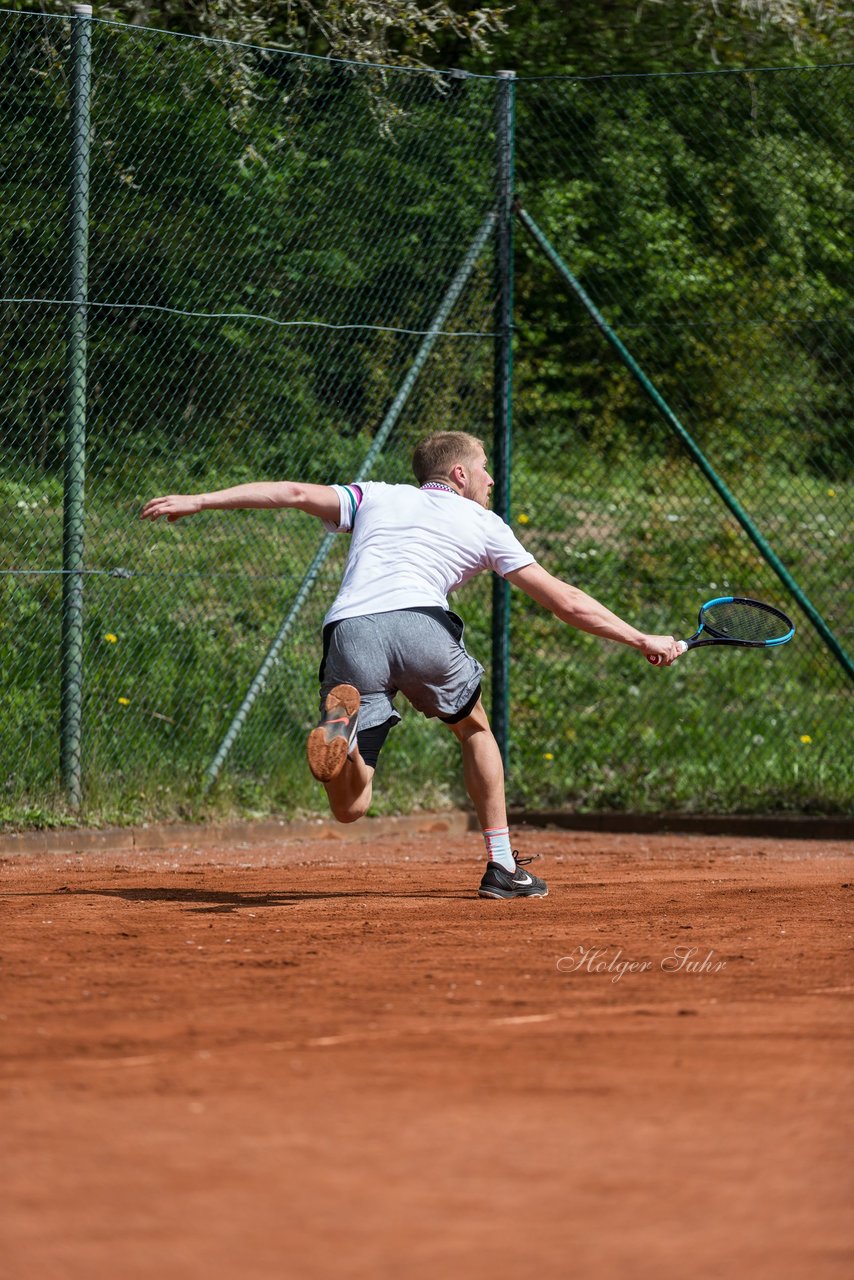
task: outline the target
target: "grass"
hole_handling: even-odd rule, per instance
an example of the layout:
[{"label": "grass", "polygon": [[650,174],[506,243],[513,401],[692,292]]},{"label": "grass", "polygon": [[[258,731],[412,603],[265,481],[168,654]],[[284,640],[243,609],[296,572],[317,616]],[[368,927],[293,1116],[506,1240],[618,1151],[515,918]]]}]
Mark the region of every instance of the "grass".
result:
[{"label": "grass", "polygon": [[[0,745],[0,826],[20,828],[79,822],[104,825],[235,816],[303,816],[324,811],[324,796],[303,765],[303,738],[315,715],[320,625],[340,578],[346,539],[326,562],[214,789],[204,790],[204,773],[297,590],[323,531],[298,513],[214,513],[172,527],[143,525],[135,518],[144,497],[179,486],[175,474],[149,476],[143,488],[112,476],[90,484],[86,563],[84,658],[83,812],[72,815],[61,798],[58,774],[59,672],[62,585],[60,575],[0,575],[0,661],[3,670],[4,712]],[[846,720],[847,679],[801,615],[795,642],[776,652],[697,650],[668,671],[654,670],[633,652],[567,629],[519,593],[513,593],[509,798],[513,804],[594,810],[839,813],[850,804],[851,755]],[[516,530],[542,563],[646,629],[690,635],[701,600],[725,589],[787,603],[781,585],[693,470],[663,462],[609,473],[588,459],[577,463],[569,483],[558,482],[522,452],[514,484],[526,501],[513,512]],[[813,476],[753,476],[750,508],[767,536],[845,642],[846,489]],[[456,744],[442,728],[407,712],[380,759],[374,813],[441,807],[464,802]],[[61,494],[57,480],[0,481],[2,563],[11,567],[57,568],[61,561]],[[490,583],[484,577],[461,593],[454,606],[466,617],[468,647],[485,662],[490,650]]]}]

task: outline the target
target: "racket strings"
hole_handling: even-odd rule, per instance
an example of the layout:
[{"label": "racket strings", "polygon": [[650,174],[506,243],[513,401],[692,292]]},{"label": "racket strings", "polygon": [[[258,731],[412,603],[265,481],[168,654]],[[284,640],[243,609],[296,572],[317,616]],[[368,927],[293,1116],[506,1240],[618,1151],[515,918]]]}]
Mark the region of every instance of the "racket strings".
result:
[{"label": "racket strings", "polygon": [[731,639],[753,642],[768,642],[788,635],[792,626],[787,618],[768,607],[743,601],[720,601],[707,606],[703,611],[703,623],[711,633]]}]

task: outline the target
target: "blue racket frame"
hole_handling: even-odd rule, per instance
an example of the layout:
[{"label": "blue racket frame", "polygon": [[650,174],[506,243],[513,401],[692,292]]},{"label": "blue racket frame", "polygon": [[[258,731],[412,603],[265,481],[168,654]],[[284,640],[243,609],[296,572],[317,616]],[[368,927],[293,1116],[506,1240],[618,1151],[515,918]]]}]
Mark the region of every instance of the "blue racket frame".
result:
[{"label": "blue racket frame", "polygon": [[[788,642],[793,638],[796,629],[790,618],[779,609],[747,597],[724,596],[715,598],[704,603],[699,610],[698,621],[698,629],[692,637],[682,642],[686,649],[714,645],[724,645],[740,647],[766,648],[777,647]],[[705,611],[716,604],[742,603],[762,610],[775,616],[788,625],[789,629],[786,634],[766,640],[752,640],[740,639],[722,635],[703,619]],[[708,638],[699,638],[705,634]]]}]

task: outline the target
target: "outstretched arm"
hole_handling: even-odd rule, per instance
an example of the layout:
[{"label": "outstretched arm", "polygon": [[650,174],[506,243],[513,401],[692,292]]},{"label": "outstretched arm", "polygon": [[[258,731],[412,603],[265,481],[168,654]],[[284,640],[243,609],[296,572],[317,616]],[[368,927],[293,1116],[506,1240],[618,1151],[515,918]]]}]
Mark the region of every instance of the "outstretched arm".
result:
[{"label": "outstretched arm", "polygon": [[337,522],[339,518],[339,497],[331,486],[305,484],[283,481],[245,484],[214,492],[191,495],[171,495],[152,499],[142,509],[140,518],[155,520],[164,515],[170,523],[209,509],[296,509],[304,511],[325,521]]},{"label": "outstretched arm", "polygon": [[639,631],[621,619],[596,600],[579,589],[555,577],[539,565],[535,563],[507,574],[507,580],[519,588],[565,623],[586,632],[636,648],[657,665],[671,665],[681,654],[678,641],[671,636],[650,635]]}]

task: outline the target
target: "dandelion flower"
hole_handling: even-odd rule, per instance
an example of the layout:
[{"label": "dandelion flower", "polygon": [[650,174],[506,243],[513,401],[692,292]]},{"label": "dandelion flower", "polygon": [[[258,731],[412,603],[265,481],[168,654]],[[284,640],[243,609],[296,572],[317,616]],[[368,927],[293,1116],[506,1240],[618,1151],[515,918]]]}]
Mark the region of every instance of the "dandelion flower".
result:
[{"label": "dandelion flower", "polygon": [[545,752],[543,756],[544,760],[548,761],[552,761],[554,758],[553,753],[549,752]]},{"label": "dandelion flower", "polygon": [[836,490],[830,487],[827,491],[827,496],[832,498],[836,497]]},{"label": "dandelion flower", "polygon": [[529,516],[524,513],[520,513],[517,518],[519,523],[523,525],[529,523]]},{"label": "dandelion flower", "polygon": [[812,737],[808,734],[804,734],[800,736],[800,742],[803,744],[808,744],[812,743]]},{"label": "dandelion flower", "polygon": [[130,699],[123,697],[119,697],[118,700],[119,704],[126,706],[130,705]]},{"label": "dandelion flower", "polygon": [[117,636],[112,633],[106,633],[103,638],[106,641],[112,644],[117,643]]}]

